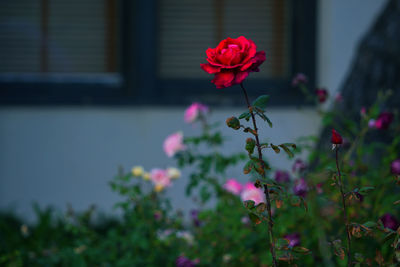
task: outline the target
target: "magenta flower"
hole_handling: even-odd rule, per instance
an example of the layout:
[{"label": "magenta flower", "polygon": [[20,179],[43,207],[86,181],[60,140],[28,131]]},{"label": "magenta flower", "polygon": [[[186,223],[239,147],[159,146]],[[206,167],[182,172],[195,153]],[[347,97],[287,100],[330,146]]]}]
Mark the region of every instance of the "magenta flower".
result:
[{"label": "magenta flower", "polygon": [[389,112],[382,112],[378,117],[375,122],[375,128],[383,130],[388,129],[394,118],[394,114]]},{"label": "magenta flower", "polygon": [[255,187],[254,184],[249,182],[250,183],[246,183],[241,194],[241,198],[243,202],[244,201],[251,200],[255,202],[255,205],[257,205],[262,202],[266,203],[265,202],[265,200],[263,191]]},{"label": "magenta flower", "polygon": [[180,256],[176,259],[176,263],[175,261],[177,267],[194,267],[195,265],[195,263],[189,259],[181,255],[182,256]]},{"label": "magenta flower", "polygon": [[275,173],[275,174],[274,178],[276,182],[281,183],[286,183],[290,181],[290,177],[288,172],[279,170],[278,169]]},{"label": "magenta flower", "polygon": [[391,163],[391,173],[396,175],[400,175],[400,158],[395,160]]},{"label": "magenta flower", "polygon": [[235,195],[239,195],[242,189],[242,185],[236,180],[234,178],[230,178],[232,179],[227,180],[225,184],[223,186],[224,189],[231,193]]},{"label": "magenta flower", "polygon": [[165,140],[163,144],[163,148],[168,157],[173,157],[177,152],[182,151],[186,149],[185,145],[183,143],[183,135],[181,132],[177,132],[168,136]]},{"label": "magenta flower", "polygon": [[165,187],[167,187],[171,185],[171,181],[169,176],[166,170],[160,169],[152,169],[150,174],[150,178],[153,183],[157,189],[161,190]]},{"label": "magenta flower", "polygon": [[299,246],[300,244],[300,234],[298,233],[293,233],[291,234],[285,235],[284,238],[288,240],[289,244],[288,246],[291,247]]},{"label": "magenta flower", "polygon": [[295,172],[301,172],[305,170],[306,168],[306,164],[300,159],[296,159],[296,160],[293,165],[292,167],[292,171]]},{"label": "magenta flower", "polygon": [[380,219],[384,227],[386,228],[393,229],[391,230],[396,231],[400,225],[399,221],[393,215],[389,213],[387,213],[380,217]]},{"label": "magenta flower", "polygon": [[307,183],[304,178],[299,178],[301,179],[296,180],[293,189],[293,193],[298,196],[305,197],[306,197],[307,193],[309,189]]},{"label": "magenta flower", "polygon": [[299,85],[300,84],[304,84],[308,82],[308,78],[302,73],[298,73],[293,79],[292,82],[292,86],[295,87]]},{"label": "magenta flower", "polygon": [[207,106],[196,102],[192,104],[185,110],[184,117],[184,121],[187,123],[192,123],[199,119],[201,116],[205,116],[208,113],[209,109]]},{"label": "magenta flower", "polygon": [[317,88],[316,93],[319,103],[324,103],[326,100],[328,96],[328,93],[326,89],[320,88],[322,89],[318,89]]}]

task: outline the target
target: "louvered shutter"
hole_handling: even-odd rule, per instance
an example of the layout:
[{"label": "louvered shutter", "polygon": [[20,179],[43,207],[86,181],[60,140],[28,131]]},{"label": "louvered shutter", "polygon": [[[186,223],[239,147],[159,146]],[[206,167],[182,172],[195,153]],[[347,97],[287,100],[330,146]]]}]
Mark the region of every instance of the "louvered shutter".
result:
[{"label": "louvered shutter", "polygon": [[[32,0],[0,1],[0,72],[37,72],[76,73],[99,73],[115,71],[116,39],[109,36],[115,36],[116,29],[109,26],[115,24],[116,15],[110,13],[110,4],[116,5],[117,1],[111,0],[48,0],[42,1]],[[111,10],[115,11],[115,5]]]}]

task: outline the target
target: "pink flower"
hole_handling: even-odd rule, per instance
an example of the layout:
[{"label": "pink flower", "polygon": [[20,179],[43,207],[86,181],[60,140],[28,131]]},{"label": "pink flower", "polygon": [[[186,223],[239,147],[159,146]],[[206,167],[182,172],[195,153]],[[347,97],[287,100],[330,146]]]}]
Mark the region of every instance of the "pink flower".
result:
[{"label": "pink flower", "polygon": [[242,187],[242,185],[236,180],[232,178],[228,180],[227,180],[225,184],[223,186],[224,189],[231,193],[235,195],[239,195],[241,191]]},{"label": "pink flower", "polygon": [[255,202],[255,205],[257,205],[262,202],[266,203],[265,202],[264,195],[263,191],[255,187],[253,183],[246,183],[241,194],[241,198],[243,202],[244,201],[251,200]]},{"label": "pink flower", "polygon": [[396,175],[400,175],[400,158],[395,160],[391,163],[391,173]]},{"label": "pink flower", "polygon": [[171,181],[166,170],[156,168],[151,170],[150,178],[154,185],[158,188],[162,188],[167,187],[171,185]]},{"label": "pink flower", "polygon": [[196,103],[191,104],[185,111],[184,116],[184,121],[187,123],[192,123],[196,121],[200,116],[204,116],[207,112],[208,114],[209,109],[208,107],[200,103],[194,102]]},{"label": "pink flower", "polygon": [[185,145],[183,143],[183,135],[181,132],[177,132],[168,136],[165,140],[163,144],[163,148],[168,157],[173,157],[177,152],[182,151],[186,149]]},{"label": "pink flower", "polygon": [[300,84],[304,84],[308,82],[308,78],[302,73],[298,73],[293,79],[292,82],[292,86],[295,87],[299,85]]}]

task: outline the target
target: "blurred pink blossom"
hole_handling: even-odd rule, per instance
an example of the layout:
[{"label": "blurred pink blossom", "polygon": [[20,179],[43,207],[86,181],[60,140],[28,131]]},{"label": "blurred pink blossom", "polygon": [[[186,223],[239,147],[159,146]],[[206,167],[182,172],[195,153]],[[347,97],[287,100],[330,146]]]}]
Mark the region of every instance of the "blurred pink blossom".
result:
[{"label": "blurred pink blossom", "polygon": [[265,200],[263,191],[255,187],[254,184],[249,182],[243,187],[243,192],[242,190],[241,197],[242,201],[244,201],[251,200],[255,202],[255,205],[257,205],[262,202],[266,203],[265,202]]},{"label": "blurred pink blossom", "polygon": [[391,167],[391,173],[396,175],[400,175],[400,158],[398,159],[397,159],[393,161],[392,160]]},{"label": "blurred pink blossom", "polygon": [[362,107],[360,111],[360,115],[363,117],[365,117],[367,112],[367,111],[365,107]]},{"label": "blurred pink blossom", "polygon": [[394,114],[389,112],[382,112],[378,117],[375,122],[375,128],[382,130],[388,129],[394,118]]},{"label": "blurred pink blossom", "polygon": [[336,94],[335,99],[336,102],[342,102],[343,101],[343,97],[341,93],[340,92]]},{"label": "blurred pink blossom", "polygon": [[372,129],[373,128],[375,128],[375,123],[377,122],[373,119],[370,119],[368,123],[368,127]]},{"label": "blurred pink blossom", "polygon": [[230,178],[232,179],[227,180],[225,184],[223,186],[224,189],[231,193],[235,195],[239,195],[242,189],[242,185],[236,180],[234,178]]},{"label": "blurred pink blossom", "polygon": [[183,143],[183,136],[182,132],[178,132],[168,136],[165,140],[163,144],[163,148],[168,157],[173,157],[177,152],[182,151],[186,149],[185,145]]},{"label": "blurred pink blossom", "polygon": [[295,87],[299,85],[300,84],[304,84],[308,82],[308,78],[302,73],[298,73],[293,79],[292,82],[292,86]]},{"label": "blurred pink blossom", "polygon": [[150,175],[151,180],[154,184],[156,187],[160,187],[163,188],[171,185],[171,181],[166,170],[160,169],[154,168],[156,169],[152,169]]},{"label": "blurred pink blossom", "polygon": [[192,104],[185,110],[184,117],[184,121],[187,123],[192,123],[196,121],[200,116],[204,116],[207,112],[208,114],[209,109],[207,106],[196,102]]}]

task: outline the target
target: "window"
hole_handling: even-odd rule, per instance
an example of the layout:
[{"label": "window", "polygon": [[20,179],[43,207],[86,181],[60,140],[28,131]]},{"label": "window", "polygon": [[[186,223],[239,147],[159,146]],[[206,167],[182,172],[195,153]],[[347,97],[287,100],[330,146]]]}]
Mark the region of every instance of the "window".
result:
[{"label": "window", "polygon": [[259,50],[266,50],[268,60],[262,65],[260,73],[252,74],[246,83],[253,94],[265,93],[280,96],[274,103],[281,104],[297,104],[300,94],[289,86],[292,75],[299,71],[307,73],[311,81],[314,81],[315,43],[315,0],[176,0],[148,0],[144,1],[116,0],[22,0],[0,2],[0,57],[4,63],[0,66],[0,95],[3,103],[51,104],[55,103],[130,104],[187,104],[194,100],[219,103],[233,104],[240,90],[231,90],[230,94],[219,94],[210,82],[212,77],[201,70],[199,64],[205,62],[205,50],[209,47],[215,47],[223,38],[243,35],[255,41]]}]

